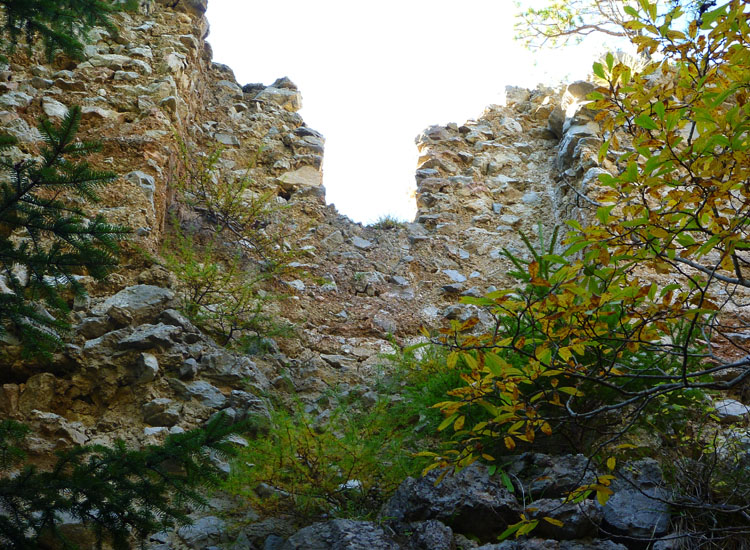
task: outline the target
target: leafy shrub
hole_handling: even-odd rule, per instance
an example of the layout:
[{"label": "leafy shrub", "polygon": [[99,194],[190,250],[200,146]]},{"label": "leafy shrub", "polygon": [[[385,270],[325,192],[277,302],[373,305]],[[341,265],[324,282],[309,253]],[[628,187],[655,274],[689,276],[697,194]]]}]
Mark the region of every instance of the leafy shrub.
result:
[{"label": "leafy shrub", "polygon": [[[731,345],[746,356],[737,360],[715,352],[717,343],[731,342],[728,332],[735,330],[725,319],[728,305],[744,307],[735,297],[750,286],[746,273],[750,265],[750,176],[749,107],[745,85],[750,79],[747,44],[750,28],[746,2],[732,1],[704,10],[681,31],[674,28],[685,13],[678,4],[662,15],[655,4],[642,0],[639,9],[627,5],[623,11],[634,19],[622,24],[649,62],[638,73],[608,54],[603,63],[594,63],[593,72],[604,83],[587,97],[606,138],[599,150],[600,163],[615,149],[626,151],[615,156],[620,174],[599,176],[603,190],[596,198],[596,212],[588,226],[572,220],[563,250],[557,254],[554,246],[533,250],[529,262],[510,256],[522,285],[463,301],[487,308],[496,325],[482,335],[470,332],[479,321],[471,320],[446,328],[439,342],[451,349],[448,366],[465,364],[472,370],[438,407],[446,415],[441,430],[452,426],[454,449],[436,455],[431,468],[450,465],[461,468],[478,459],[495,460],[493,453],[534,443],[539,435],[566,434],[572,443],[585,443],[589,456],[604,459],[616,443],[646,422],[659,429],[654,413],[679,413],[701,401],[703,392],[735,388],[750,376],[750,353],[736,342]],[[728,537],[750,532],[747,509],[731,505],[732,520],[711,530]],[[601,503],[611,491],[606,482],[580,489],[584,492],[595,490]],[[709,515],[717,510],[713,500],[696,500],[697,513]],[[526,519],[514,526],[516,534],[528,532],[530,524]],[[593,433],[592,439],[578,437],[576,430]],[[693,538],[706,533],[691,531]]]},{"label": "leafy shrub", "polygon": [[174,273],[181,284],[179,294],[182,311],[197,325],[209,333],[217,337],[222,345],[237,348],[249,353],[260,349],[264,338],[290,336],[293,332],[292,325],[279,322],[267,312],[269,304],[280,297],[261,289],[261,284],[270,278],[267,272],[253,272],[239,254],[233,257],[220,256],[216,251],[216,244],[210,242],[202,246],[197,244],[195,239],[182,234],[176,226],[175,236],[165,241],[162,254],[169,269]]},{"label": "leafy shrub", "polygon": [[293,327],[289,324],[277,321],[268,311],[270,303],[284,297],[273,291],[278,276],[296,271],[291,265],[298,253],[286,237],[294,237],[270,194],[257,194],[252,189],[253,181],[248,177],[222,179],[217,166],[221,158],[221,149],[207,155],[195,154],[180,141],[180,167],[175,178],[178,204],[199,216],[200,223],[197,228],[190,214],[182,221],[177,214],[172,218],[173,236],[165,240],[163,254],[167,265],[175,274],[179,282],[183,311],[197,324],[220,339],[222,344],[250,352],[262,349],[264,338],[291,335]]},{"label": "leafy shrub", "polygon": [[406,477],[419,471],[420,464],[403,449],[409,431],[394,422],[387,402],[379,401],[370,411],[359,411],[353,402],[343,402],[317,418],[297,404],[293,412],[277,411],[273,412],[268,436],[250,441],[250,446],[240,452],[235,469],[226,486],[229,491],[247,497],[255,508],[267,514],[282,512],[294,515],[302,522],[328,517],[368,517],[376,513],[383,503]]}]

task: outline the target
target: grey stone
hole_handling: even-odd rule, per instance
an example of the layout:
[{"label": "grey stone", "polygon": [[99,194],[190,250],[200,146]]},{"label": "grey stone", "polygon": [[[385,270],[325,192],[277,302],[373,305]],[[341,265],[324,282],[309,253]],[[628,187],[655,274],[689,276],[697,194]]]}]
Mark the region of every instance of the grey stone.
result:
[{"label": "grey stone", "polygon": [[92,308],[92,314],[101,316],[107,314],[110,309],[115,306],[127,310],[136,322],[148,319],[154,319],[161,311],[165,309],[170,301],[174,298],[174,294],[171,290],[150,285],[136,285],[124,289],[108,299]]},{"label": "grey stone", "polygon": [[738,401],[731,399],[725,399],[714,402],[714,406],[717,415],[722,422],[728,423],[740,421],[750,416],[750,407]]},{"label": "grey stone", "polygon": [[61,119],[68,115],[68,109],[65,105],[58,101],[49,97],[44,97],[42,100],[42,108],[46,116],[50,118],[57,118]]},{"label": "grey stone", "polygon": [[471,533],[481,537],[488,537],[499,534],[510,524],[516,522],[521,508],[514,495],[507,490],[501,481],[489,476],[486,466],[475,463],[456,474],[446,476],[439,484],[434,485],[440,473],[434,469],[421,479],[407,478],[380,512],[380,518],[389,518],[399,522],[411,522],[438,519],[458,532]]},{"label": "grey stone", "polygon": [[455,283],[462,283],[466,281],[467,277],[455,270],[449,269],[445,269],[441,271],[447,276]]},{"label": "grey stone", "polygon": [[594,483],[596,479],[596,473],[587,458],[583,454],[554,456],[538,453],[525,453],[518,456],[508,468],[508,472],[516,475],[528,485],[528,490],[533,498],[555,498],[564,497],[570,492],[582,485]]},{"label": "grey stone", "polygon": [[373,319],[373,323],[375,327],[386,333],[392,334],[396,334],[398,327],[396,322],[393,317],[386,313],[381,311],[374,315]]},{"label": "grey stone", "polygon": [[367,240],[357,236],[352,238],[352,244],[357,248],[362,250],[366,250],[372,247],[373,243]]},{"label": "grey stone", "polygon": [[80,334],[87,339],[93,339],[101,336],[108,332],[113,328],[109,318],[105,317],[86,317],[76,327],[76,332]]},{"label": "grey stone", "polygon": [[613,532],[637,537],[658,538],[667,534],[670,518],[669,507],[665,500],[669,500],[669,494],[663,487],[662,473],[654,459],[644,459],[626,465],[617,471],[621,478],[611,484],[614,493],[603,508],[605,525]]},{"label": "grey stone", "polygon": [[184,380],[188,380],[193,379],[197,374],[199,369],[198,362],[192,357],[185,360],[183,364],[180,368],[179,373],[180,378]]},{"label": "grey stone", "polygon": [[140,187],[153,207],[154,205],[154,194],[156,190],[155,180],[153,176],[147,174],[141,171],[135,171],[128,173],[124,178],[131,183]]},{"label": "grey stone", "polygon": [[228,540],[228,530],[225,522],[219,518],[214,516],[206,516],[198,519],[191,525],[181,527],[177,530],[177,534],[187,547],[193,550],[205,550],[208,546],[224,542]]},{"label": "grey stone", "polygon": [[592,92],[596,89],[596,85],[592,83],[584,81],[579,80],[572,83],[567,86],[566,93],[578,100],[585,99],[588,94]]},{"label": "grey stone", "polygon": [[163,426],[170,427],[175,425],[180,420],[180,407],[173,403],[172,399],[164,398],[157,398],[145,403],[142,408],[144,422],[153,426]]},{"label": "grey stone", "polygon": [[265,376],[251,359],[245,356],[237,355],[221,350],[217,350],[212,352],[204,353],[200,362],[200,369],[207,378],[226,384],[248,383],[263,391],[269,388],[269,382]]},{"label": "grey stone", "polygon": [[414,550],[453,550],[454,546],[453,541],[453,532],[450,527],[437,520],[428,520],[423,522],[414,523],[409,526],[409,533],[411,531],[410,542]]},{"label": "grey stone", "polygon": [[[563,499],[540,499],[534,501],[532,506],[535,510],[530,516],[541,520],[533,534],[549,537],[559,540],[583,538],[595,535],[598,531],[603,515],[602,509],[592,500],[584,500],[579,503],[567,502]],[[561,521],[564,525],[558,526],[542,520],[543,516]]]},{"label": "grey stone", "polygon": [[239,146],[240,142],[237,137],[230,133],[215,133],[214,138],[220,143],[230,146]]},{"label": "grey stone", "polygon": [[180,328],[160,323],[155,325],[149,324],[140,325],[129,335],[123,338],[119,342],[119,346],[124,349],[137,349],[141,350],[152,349],[157,349],[164,350],[174,345],[181,330]]},{"label": "grey stone", "polygon": [[119,70],[121,71],[116,71],[113,77],[114,81],[132,81],[136,80],[140,77],[139,73],[133,71],[129,71]]},{"label": "grey stone", "polygon": [[201,380],[186,384],[172,377],[169,381],[170,386],[185,399],[195,398],[205,406],[210,408],[219,409],[223,408],[227,402],[226,396],[216,387],[205,381]]},{"label": "grey stone", "polygon": [[141,353],[136,363],[137,371],[136,383],[140,384],[150,382],[154,380],[158,374],[159,370],[159,366],[158,359],[153,354],[147,353]]},{"label": "grey stone", "polygon": [[333,354],[321,354],[320,357],[327,363],[336,368],[351,367],[356,361],[354,358],[341,355]]},{"label": "grey stone", "polygon": [[301,95],[298,90],[268,87],[258,93],[254,98],[257,100],[273,103],[290,112],[297,112],[302,106]]},{"label": "grey stone", "polygon": [[344,243],[344,238],[340,230],[335,230],[332,232],[321,241],[321,245],[327,249],[336,248]]},{"label": "grey stone", "polygon": [[372,522],[337,519],[323,523],[316,523],[300,530],[288,539],[281,549],[286,550],[400,550],[401,548],[385,531],[381,526]]}]

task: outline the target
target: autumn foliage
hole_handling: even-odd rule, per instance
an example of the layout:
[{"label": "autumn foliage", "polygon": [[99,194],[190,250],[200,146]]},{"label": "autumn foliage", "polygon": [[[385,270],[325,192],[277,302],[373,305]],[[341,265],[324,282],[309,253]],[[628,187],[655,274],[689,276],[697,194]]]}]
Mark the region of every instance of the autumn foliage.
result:
[{"label": "autumn foliage", "polygon": [[[481,458],[491,462],[515,449],[544,441],[548,444],[566,443],[615,468],[610,452],[654,409],[673,410],[705,401],[710,392],[735,387],[750,376],[749,352],[729,338],[728,313],[742,311],[750,284],[750,36],[748,1],[725,2],[687,23],[679,6],[659,15],[656,4],[641,0],[639,8],[625,8],[630,19],[625,24],[640,52],[651,59],[639,73],[609,56],[593,69],[601,84],[589,97],[587,108],[594,111],[603,136],[598,162],[613,168],[588,195],[595,206],[586,222],[570,221],[567,235],[558,243],[557,233],[526,241],[532,256],[526,260],[510,255],[520,285],[462,301],[485,308],[496,321],[490,330],[478,330],[476,319],[444,328],[438,341],[451,349],[449,364],[463,370],[463,384],[449,392],[446,400],[436,405],[446,417],[440,429],[454,432],[449,447],[436,454],[430,468],[453,466],[460,469]],[[611,492],[608,475],[570,497],[594,492],[602,504]],[[515,531],[528,532],[530,522],[520,522]]]}]

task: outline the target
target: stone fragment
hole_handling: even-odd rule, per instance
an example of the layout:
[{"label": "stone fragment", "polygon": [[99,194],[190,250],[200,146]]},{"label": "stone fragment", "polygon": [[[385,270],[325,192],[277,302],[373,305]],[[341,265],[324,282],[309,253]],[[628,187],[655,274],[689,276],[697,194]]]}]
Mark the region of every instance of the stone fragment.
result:
[{"label": "stone fragment", "polygon": [[396,322],[391,315],[383,311],[381,311],[374,315],[373,319],[373,323],[375,327],[386,333],[391,334],[396,334],[398,327]]},{"label": "stone fragment", "polygon": [[147,353],[141,353],[136,363],[136,383],[139,384],[151,382],[155,379],[159,371],[159,366],[158,359],[153,354]]},{"label": "stone fragment", "polygon": [[228,528],[223,520],[214,516],[205,516],[198,519],[193,524],[180,527],[177,531],[177,535],[186,546],[192,550],[208,550],[216,545],[229,540]]},{"label": "stone fragment", "polygon": [[356,361],[354,358],[341,355],[333,354],[321,354],[320,357],[327,363],[336,368],[340,368],[351,367]]},{"label": "stone fragment", "polygon": [[172,399],[164,398],[157,398],[145,403],[142,408],[144,422],[153,426],[163,426],[170,427],[175,425],[180,420],[180,407],[173,403]]},{"label": "stone fragment", "polygon": [[366,250],[372,247],[373,243],[365,239],[355,235],[352,239],[352,244],[357,248],[362,250]]},{"label": "stone fragment", "polygon": [[409,525],[407,532],[410,533],[409,541],[416,550],[454,550],[453,537],[453,532],[450,527],[437,520],[429,520],[415,523]]},{"label": "stone fragment", "polygon": [[466,276],[455,270],[449,269],[444,269],[443,272],[446,275],[455,283],[462,283],[467,280]]},{"label": "stone fragment", "polygon": [[124,349],[135,349],[139,350],[152,349],[157,349],[164,350],[174,345],[181,330],[177,327],[171,326],[160,323],[155,325],[151,324],[146,324],[138,326],[131,334],[123,338],[119,342],[119,346]]},{"label": "stone fragment", "polygon": [[202,354],[200,362],[200,371],[208,378],[224,384],[235,385],[240,383],[249,384],[264,392],[269,386],[269,382],[265,376],[251,359],[245,356],[233,354],[223,350],[216,350]]},{"label": "stone fragment", "polygon": [[44,97],[42,100],[42,108],[46,116],[50,118],[57,118],[61,119],[68,115],[68,109],[65,105],[58,101],[49,97]]},{"label": "stone fragment", "polygon": [[[566,502],[562,499],[540,499],[533,502],[534,511],[530,514],[532,518],[541,519],[535,533],[539,535],[560,540],[583,538],[596,535],[603,517],[602,508],[594,500],[584,500],[579,503]],[[562,525],[558,526],[543,520],[544,516],[560,521]]]},{"label": "stone fragment", "polygon": [[498,535],[510,524],[516,522],[521,508],[514,495],[508,491],[500,480],[489,476],[486,466],[475,463],[456,474],[446,476],[439,484],[435,485],[439,472],[433,470],[420,479],[407,478],[380,512],[380,517],[393,519],[398,522],[411,522],[437,519],[459,532],[468,533],[484,538]]},{"label": "stone fragment", "polygon": [[314,524],[300,530],[288,539],[280,550],[330,550],[334,549],[347,550],[400,550],[401,548],[385,531],[381,526],[373,522],[337,519],[327,522]]},{"label": "stone fragment", "polygon": [[216,387],[205,381],[201,380],[185,384],[173,378],[168,380],[170,385],[179,395],[186,399],[194,398],[207,407],[217,409],[223,408],[227,402],[226,396]]},{"label": "stone fragment", "polygon": [[256,100],[264,101],[275,104],[288,111],[295,112],[302,108],[301,95],[298,90],[272,87],[267,87],[258,93],[255,97]]},{"label": "stone fragment", "polygon": [[174,293],[169,289],[148,285],[135,285],[124,289],[108,299],[92,308],[92,314],[100,316],[107,314],[111,308],[116,306],[128,311],[135,322],[151,319],[155,319],[162,310],[166,309],[169,303],[174,297]]},{"label": "stone fragment", "polygon": [[533,498],[556,498],[563,497],[581,485],[595,483],[596,474],[589,461],[583,454],[554,456],[538,453],[525,453],[518,456],[506,471],[515,475],[522,480],[529,480],[528,490]]},{"label": "stone fragment", "polygon": [[626,465],[618,470],[618,474],[623,477],[612,483],[611,487],[614,492],[603,508],[605,526],[615,533],[632,536],[657,539],[667,534],[670,520],[669,507],[665,501],[669,500],[669,494],[663,487],[664,482],[657,462],[652,459],[643,459]]},{"label": "stone fragment", "polygon": [[316,188],[322,186],[322,174],[320,170],[312,166],[303,166],[300,168],[281,175],[278,180],[282,187],[288,191],[292,192],[299,188]]},{"label": "stone fragment", "polygon": [[240,142],[238,138],[234,135],[230,133],[220,132],[214,135],[214,138],[220,143],[230,146],[239,146]]},{"label": "stone fragment", "polygon": [[154,177],[141,171],[133,171],[125,175],[125,179],[134,185],[138,186],[146,196],[153,209],[154,205],[154,194],[156,190],[156,186]]},{"label": "stone fragment", "polygon": [[740,421],[750,416],[750,407],[738,401],[731,399],[725,399],[714,402],[714,405],[717,415],[722,422],[728,423]]}]

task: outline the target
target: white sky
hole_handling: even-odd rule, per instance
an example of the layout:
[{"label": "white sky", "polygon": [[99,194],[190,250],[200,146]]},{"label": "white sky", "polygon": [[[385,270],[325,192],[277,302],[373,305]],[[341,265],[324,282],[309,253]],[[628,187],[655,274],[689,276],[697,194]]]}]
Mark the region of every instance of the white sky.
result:
[{"label": "white sky", "polygon": [[535,86],[583,78],[590,68],[595,54],[601,52],[601,45],[591,39],[582,47],[532,53],[513,40],[514,4],[509,0],[274,0],[209,0],[208,15],[215,61],[231,66],[240,84],[260,81],[268,85],[280,76],[287,76],[298,85],[304,98],[301,113],[307,125],[323,133],[327,140],[323,172],[328,201],[353,220],[367,223],[387,214],[411,221],[416,208],[412,196],[417,155],[414,139],[426,126],[477,119],[486,105],[501,102],[505,85]]}]

